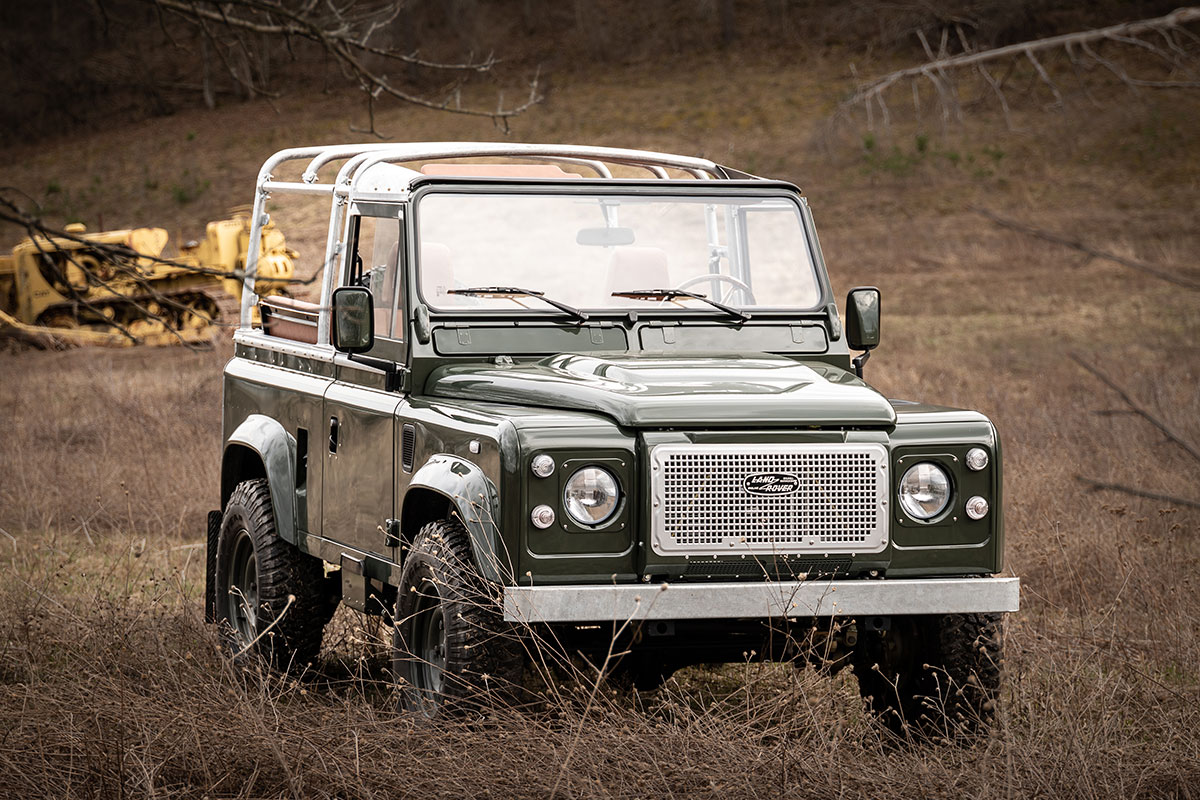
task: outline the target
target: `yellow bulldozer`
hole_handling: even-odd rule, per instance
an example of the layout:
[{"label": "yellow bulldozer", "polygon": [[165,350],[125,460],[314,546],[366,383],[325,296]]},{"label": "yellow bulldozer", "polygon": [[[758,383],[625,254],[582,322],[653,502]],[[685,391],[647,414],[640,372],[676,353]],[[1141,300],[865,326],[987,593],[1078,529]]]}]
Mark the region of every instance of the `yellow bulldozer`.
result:
[{"label": "yellow bulldozer", "polygon": [[[240,301],[242,288],[241,275],[249,249],[250,221],[248,212],[238,210],[231,218],[207,223],[204,241],[184,243],[175,257],[164,256],[170,238],[163,228],[142,228],[88,233],[81,223],[66,225],[63,236],[37,236],[20,241],[9,256],[0,256],[0,327],[33,338],[49,338],[70,343],[121,346],[136,344],[160,345],[209,341],[220,312],[218,300],[224,294]],[[270,222],[263,229],[255,290],[261,295],[285,293],[293,275],[296,252],[287,247],[282,233]]]}]

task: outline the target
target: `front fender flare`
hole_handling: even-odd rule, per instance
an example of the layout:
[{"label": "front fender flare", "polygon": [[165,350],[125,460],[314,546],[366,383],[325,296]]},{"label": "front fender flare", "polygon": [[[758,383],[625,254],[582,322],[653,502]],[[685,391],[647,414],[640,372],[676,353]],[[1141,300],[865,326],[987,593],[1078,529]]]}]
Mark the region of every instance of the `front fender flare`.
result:
[{"label": "front fender flare", "polygon": [[231,457],[236,448],[247,448],[258,455],[269,486],[277,533],[287,542],[298,545],[294,488],[296,441],[276,419],[260,414],[250,414],[227,439],[222,460],[222,509],[234,485],[246,478],[235,473],[237,458]]},{"label": "front fender flare", "polygon": [[492,582],[505,582],[505,576],[511,576],[511,560],[504,550],[497,522],[500,514],[499,495],[494,484],[480,468],[470,462],[452,455],[439,454],[430,457],[413,476],[408,489],[423,488],[444,496],[448,500],[451,510],[460,518],[467,530],[471,541],[473,559],[482,576]]}]

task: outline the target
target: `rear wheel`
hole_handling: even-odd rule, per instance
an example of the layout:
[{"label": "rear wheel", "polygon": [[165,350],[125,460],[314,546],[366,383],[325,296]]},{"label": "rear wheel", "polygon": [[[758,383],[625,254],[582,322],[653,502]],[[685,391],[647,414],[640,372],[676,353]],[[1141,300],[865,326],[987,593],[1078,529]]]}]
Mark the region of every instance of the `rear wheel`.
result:
[{"label": "rear wheel", "polygon": [[302,668],[318,656],[323,629],[338,604],[324,576],[321,561],[303,553],[277,536],[267,480],[257,479],[238,484],[225,507],[217,543],[215,586],[216,618],[229,649],[237,656],[253,653],[263,657],[274,667],[282,669]]},{"label": "rear wheel", "polygon": [[893,617],[890,630],[860,636],[853,661],[861,692],[876,719],[894,733],[904,738],[965,740],[986,732],[994,721],[1001,679],[1002,614],[952,614]]},{"label": "rear wheel", "polygon": [[426,524],[417,536],[405,561],[396,607],[393,658],[393,671],[400,683],[404,707],[432,717],[495,703],[510,703],[519,697],[525,655],[513,629],[502,620],[498,603],[471,560],[468,532],[456,518]]}]

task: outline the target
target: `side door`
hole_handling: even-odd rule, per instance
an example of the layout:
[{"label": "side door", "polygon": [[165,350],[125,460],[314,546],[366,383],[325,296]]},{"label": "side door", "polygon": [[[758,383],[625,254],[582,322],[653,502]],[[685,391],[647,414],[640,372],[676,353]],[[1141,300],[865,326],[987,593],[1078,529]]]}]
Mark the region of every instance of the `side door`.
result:
[{"label": "side door", "polygon": [[[386,535],[387,520],[396,516],[395,477],[396,465],[397,411],[403,400],[402,393],[386,390],[382,373],[339,354],[335,361],[335,378],[326,391],[323,402],[325,431],[322,495],[323,537],[393,561],[396,554]],[[402,305],[402,249],[401,226],[396,206],[356,206],[349,222],[347,253],[341,283],[367,286],[374,296],[376,344],[369,355],[405,364],[404,324],[394,324]]]}]

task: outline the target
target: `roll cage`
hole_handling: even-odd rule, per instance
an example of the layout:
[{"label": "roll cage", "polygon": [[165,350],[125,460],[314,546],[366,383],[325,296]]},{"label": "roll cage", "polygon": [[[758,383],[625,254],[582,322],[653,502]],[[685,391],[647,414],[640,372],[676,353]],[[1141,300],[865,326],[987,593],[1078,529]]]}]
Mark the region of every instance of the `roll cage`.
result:
[{"label": "roll cage", "polygon": [[[591,169],[597,180],[619,182],[625,180],[614,176],[612,166],[644,171],[650,180],[689,183],[697,181],[757,182],[763,179],[701,158],[619,148],[555,145],[450,142],[444,143],[375,144],[319,146],[280,150],[265,161],[259,173],[253,205],[250,241],[256,241],[268,219],[265,201],[273,194],[329,195],[331,207],[315,343],[321,349],[330,345],[328,308],[333,289],[337,286],[338,269],[332,268],[346,250],[347,207],[352,203],[407,199],[416,182],[429,177],[417,169],[400,166],[406,163],[446,162],[466,158],[509,159],[523,162],[567,164]],[[255,298],[254,287],[259,257],[258,249],[251,247],[246,260],[239,332],[250,331]],[[306,161],[298,180],[278,177],[282,167]],[[388,165],[386,181],[380,181],[379,165]],[[342,162],[331,182],[329,176],[335,163]]]}]

